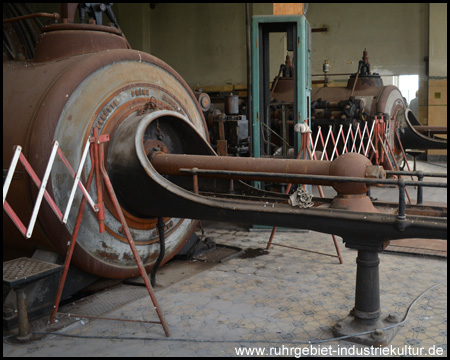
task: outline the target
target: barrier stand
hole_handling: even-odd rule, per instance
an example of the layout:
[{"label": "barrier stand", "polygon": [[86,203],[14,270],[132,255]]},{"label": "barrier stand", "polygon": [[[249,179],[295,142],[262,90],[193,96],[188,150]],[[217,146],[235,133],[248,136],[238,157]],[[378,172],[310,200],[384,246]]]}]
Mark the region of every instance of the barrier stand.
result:
[{"label": "barrier stand", "polygon": [[[385,162],[388,169],[393,171],[401,169],[396,159],[393,150],[389,143],[391,133],[396,137],[401,149],[403,158],[409,170],[410,170],[408,163],[406,159],[406,155],[402,147],[397,131],[395,131],[395,125],[389,122],[385,122],[383,116],[379,117],[375,116],[374,120],[369,131],[368,123],[366,122],[361,133],[360,123],[358,124],[354,135],[350,125],[346,137],[343,130],[343,125],[339,125],[336,141],[333,134],[332,126],[330,124],[325,143],[324,141],[321,128],[319,125],[316,139],[314,144],[311,139],[312,154],[312,158],[316,158],[315,154],[319,139],[323,149],[320,160],[326,159],[332,161],[335,156],[338,157],[346,152],[355,152],[362,154],[367,157],[376,164],[381,164]],[[330,136],[333,148],[329,159],[329,157],[326,150]],[[343,147],[341,153],[339,153],[339,142],[342,137]],[[352,142],[349,151],[347,146],[351,134]],[[359,148],[356,150],[356,142],[359,136],[360,141]],[[406,189],[406,195],[409,203],[411,203],[411,199]],[[367,135],[367,142],[364,147],[364,136]]]},{"label": "barrier stand", "polygon": [[[58,142],[54,142],[50,159],[45,172],[44,178],[42,183],[23,154],[21,146],[15,146],[13,158],[3,186],[3,207],[8,215],[25,238],[30,238],[33,231],[39,208],[43,197],[47,202],[57,217],[62,221],[63,215],[47,191],[46,186],[58,146]],[[39,189],[39,191],[28,227],[25,226],[6,200],[7,195],[18,161],[20,161],[35,184]]]},{"label": "barrier stand", "polygon": [[[77,186],[81,189],[83,196],[76,221],[67,252],[62,274],[58,288],[50,320],[52,324],[55,319],[64,286],[86,203],[88,202],[98,217],[100,233],[104,233],[104,208],[101,183],[101,179],[103,179],[118,214],[131,249],[160,321],[144,321],[136,320],[136,322],[151,323],[157,323],[163,326],[166,336],[170,334],[142,261],[139,256],[105,168],[104,163],[103,143],[109,140],[109,135],[98,136],[98,129],[94,128],[94,137],[89,138],[85,146],[77,173],[72,168],[60,149],[57,141],[53,141],[51,154],[42,182],[38,177],[23,154],[21,146],[16,146],[12,161],[3,185],[3,208],[25,238],[30,238],[32,234],[42,200],[46,200],[55,214],[62,223],[66,223],[72,204]],[[7,195],[15,169],[19,161],[21,162],[33,181],[39,189],[38,195],[33,208],[32,215],[27,229],[6,200]],[[64,215],[60,210],[46,189],[46,185],[55,159],[57,153],[74,180],[68,203]],[[26,312],[25,299],[21,286],[38,276],[24,271],[24,266],[21,265],[21,274],[23,279],[15,274],[12,279],[3,277],[5,281],[12,287],[18,286],[19,302],[19,320],[22,325],[19,330],[19,338],[23,340],[29,339],[30,333]],[[88,152],[90,152],[92,166],[86,184],[86,189],[80,179],[86,157]],[[94,203],[88,192],[92,183],[94,172],[96,177],[98,204]],[[43,263],[46,267],[40,276],[45,276],[50,273],[47,269],[60,269],[61,266],[48,263]],[[35,260],[23,258],[22,263],[35,263]],[[164,237],[160,229],[160,240],[163,247]],[[104,319],[126,321],[121,319],[102,318]],[[13,263],[11,272],[16,269]]]},{"label": "barrier stand", "polygon": [[[103,180],[120,220],[123,229],[136,262],[160,321],[161,322],[151,322],[161,324],[167,337],[169,337],[170,333],[158,302],[142,261],[138,253],[134,242],[110,180],[104,165],[104,152],[103,143],[109,141],[109,135],[98,135],[98,129],[94,128],[93,136],[89,140],[92,145],[90,151],[92,167],[86,185],[87,192],[91,186],[94,170],[96,174],[96,183],[99,203],[97,204],[99,217],[99,223],[100,233],[104,232],[104,205],[102,201],[101,188],[101,180]],[[70,263],[73,253],[86,202],[86,197],[83,197],[78,213],[74,231],[68,248],[63,271],[51,316],[50,322],[53,323],[57,314],[59,303]],[[112,320],[122,320],[120,319],[109,319]],[[150,321],[142,321],[147,323]]]},{"label": "barrier stand", "polygon": [[[360,144],[357,152],[360,153],[361,153],[361,148],[365,153],[364,143],[363,139],[365,132],[367,128],[367,122],[365,122],[364,127],[362,132],[361,134],[361,129],[362,128],[358,127],[358,132],[360,140]],[[355,136],[356,138],[356,135]]]},{"label": "barrier stand", "polygon": [[[87,198],[83,196],[78,213],[75,224],[74,230],[72,234],[70,242],[69,242],[62,274],[61,277],[56,295],[55,301],[50,318],[50,322],[54,323],[59,304],[67,275],[72,256],[81,222],[87,200]],[[92,181],[95,167],[96,167],[93,153],[93,149],[91,146],[90,150],[91,160],[92,166],[85,187],[87,192],[88,190],[89,192]]]}]

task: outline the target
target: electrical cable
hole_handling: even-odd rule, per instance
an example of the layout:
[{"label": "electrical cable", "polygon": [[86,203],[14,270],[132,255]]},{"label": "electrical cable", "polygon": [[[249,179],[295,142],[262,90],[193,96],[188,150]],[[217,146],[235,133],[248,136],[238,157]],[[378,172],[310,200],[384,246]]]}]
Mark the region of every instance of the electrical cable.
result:
[{"label": "electrical cable", "polygon": [[444,163],[445,165],[437,163],[429,162],[427,162],[427,164],[436,166],[446,168],[447,170],[447,165],[448,164]]},{"label": "electrical cable", "polygon": [[319,344],[327,342],[342,340],[352,337],[370,334],[378,330],[384,331],[405,324],[408,318],[411,309],[418,300],[428,292],[437,287],[447,282],[441,282],[429,288],[423,292],[410,304],[402,321],[398,323],[379,329],[349,335],[326,339],[318,339],[306,341],[285,340],[281,341],[277,340],[245,340],[241,339],[233,340],[205,339],[195,339],[173,338],[145,337],[114,336],[103,336],[81,335],[75,335],[56,332],[50,332],[32,331],[32,334],[41,335],[56,335],[66,337],[90,339],[119,340],[169,341],[182,342],[216,343],[257,343],[280,344]]}]

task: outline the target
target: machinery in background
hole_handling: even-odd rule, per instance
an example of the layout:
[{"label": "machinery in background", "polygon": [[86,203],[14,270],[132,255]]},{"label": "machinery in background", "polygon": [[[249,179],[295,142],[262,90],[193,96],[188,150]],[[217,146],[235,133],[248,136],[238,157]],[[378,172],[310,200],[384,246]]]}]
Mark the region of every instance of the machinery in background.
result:
[{"label": "machinery in background", "polygon": [[[329,87],[327,79],[329,70],[329,62],[325,62],[323,67],[325,80],[315,82],[324,83],[324,87],[312,88],[310,106],[307,111],[312,132],[311,137],[316,140],[311,145],[320,156],[325,151],[329,159],[334,152],[340,154],[366,146],[369,150],[364,154],[375,163],[379,163],[387,169],[392,170],[405,159],[405,152],[416,155],[427,149],[447,149],[447,139],[441,135],[447,134],[447,127],[422,126],[408,108],[399,89],[393,85],[385,86],[379,74],[371,72],[368,54],[364,49],[363,56],[358,65],[358,71],[351,75],[345,87]],[[295,69],[288,53],[285,63],[281,65],[278,75],[273,79],[271,88],[267,88],[267,84],[254,86],[254,90],[259,88],[259,102],[266,100],[254,113],[254,119],[251,125],[253,132],[253,150],[262,157],[287,158],[294,158],[296,146],[294,98],[296,92]],[[216,121],[208,121],[209,126],[213,128],[211,139],[213,147],[230,139],[236,147],[236,135],[220,130],[222,126],[219,120],[224,118],[218,111],[213,117]],[[375,138],[379,135],[376,126],[373,133],[367,129],[373,129],[375,122],[383,122],[383,144]],[[258,81],[267,81],[267,66],[260,62]],[[339,133],[347,135],[347,140],[351,136],[348,147]],[[300,107],[309,102],[309,95],[302,102],[298,103]],[[322,138],[331,135],[332,141],[324,142]],[[267,30],[259,35],[262,40],[268,34]],[[388,156],[374,156],[374,152],[384,153]],[[229,151],[228,154],[239,154],[239,151]],[[265,55],[267,50],[259,49]],[[269,95],[270,102],[266,102]],[[320,135],[321,142],[317,141]]]},{"label": "machinery in background", "polygon": [[[296,77],[295,56],[293,62],[288,53],[285,63],[281,65],[278,75],[272,80],[272,86],[268,87],[268,35],[271,27],[278,31],[285,30],[290,34],[293,30],[286,24],[275,17],[271,22],[265,17],[263,24],[258,25],[260,39],[267,48],[260,46],[259,55],[264,57],[264,62],[256,55],[258,67],[254,72],[257,94],[253,108],[253,121],[250,125],[245,117],[246,101],[232,94],[224,97],[225,114],[213,106],[205,112],[213,148],[221,155],[231,155],[244,156],[248,154],[250,136],[252,135],[252,148],[254,157],[294,158],[300,143],[294,130],[294,125],[302,118],[309,124],[312,131],[311,137],[316,140],[318,134],[326,136],[327,132],[331,132],[333,139],[339,138],[339,130],[346,134],[350,127],[354,138],[353,148],[359,149],[362,141],[365,145],[371,142],[369,129],[358,137],[357,131],[372,128],[375,121],[382,120],[387,130],[384,134],[392,153],[384,157],[373,156],[373,151],[384,152],[379,142],[376,149],[372,146],[366,156],[376,161],[382,160],[381,164],[387,169],[395,169],[394,162],[401,163],[404,156],[404,150],[415,149],[445,149],[448,141],[439,135],[447,133],[446,127],[437,127],[421,126],[407,106],[399,89],[393,85],[385,86],[379,74],[371,72],[368,53],[365,49],[362,58],[359,62],[357,72],[351,75],[345,87],[329,87],[327,80],[330,64],[324,63],[325,86],[304,92],[299,103],[294,102],[294,95],[300,92],[296,89],[308,84],[308,70],[303,84],[295,86],[302,75]],[[313,144],[319,154],[325,151],[329,154],[333,153],[334,142],[330,141],[326,144],[322,143]],[[296,103],[308,117],[294,116]],[[336,153],[343,153],[344,141],[337,144]],[[307,59],[300,64],[309,63]]]},{"label": "machinery in background", "polygon": [[249,123],[246,114],[246,103],[240,99],[238,95],[229,94],[224,96],[223,106],[224,112],[218,109],[211,101],[209,95],[200,88],[195,90],[195,94],[202,108],[208,127],[210,137],[211,145],[216,152],[221,156],[233,155],[236,156],[249,156]]},{"label": "machinery in background", "polygon": [[[336,139],[342,125],[345,134],[350,126],[354,132],[358,127],[362,128],[366,125],[371,128],[376,118],[382,118],[386,125],[391,130],[387,136],[387,140],[396,161],[400,162],[403,149],[445,149],[448,141],[438,135],[447,133],[446,127],[437,127],[421,126],[407,106],[399,89],[392,85],[384,86],[380,74],[370,72],[370,65],[367,51],[364,49],[363,56],[358,65],[358,71],[351,75],[345,87],[327,87],[327,78],[329,70],[329,64],[324,62],[324,72],[325,78],[323,87],[313,88],[311,92],[311,127],[314,139],[320,130],[330,129]],[[293,129],[292,105],[289,105],[286,110],[281,106],[276,107],[271,113],[272,133],[276,133],[283,146],[282,154],[287,155],[286,148],[294,145],[291,137],[287,136]],[[271,94],[271,100],[273,104],[292,98],[294,84],[291,78],[279,75],[274,79]],[[288,114],[288,125],[290,130],[283,129],[283,112]],[[356,148],[360,145],[361,140],[368,140],[368,133],[363,137],[357,139]],[[387,162],[391,160],[386,159],[382,164],[387,170],[393,166]],[[326,151],[331,154],[333,145],[330,141]],[[324,151],[319,142],[317,150]],[[343,141],[338,152],[342,153]],[[398,132],[400,143],[394,134]],[[284,66],[289,67],[288,59]],[[368,157],[372,156],[369,152]]]},{"label": "machinery in background", "polygon": [[[363,58],[359,62],[358,71],[351,75],[345,88],[324,86],[319,88],[312,88],[311,95],[310,116],[312,135],[314,139],[320,128],[323,132],[331,128],[332,135],[337,138],[342,125],[344,132],[351,126],[355,132],[359,124],[362,129],[367,124],[370,129],[375,117],[383,117],[387,122],[393,120],[399,110],[406,108],[401,92],[394,86],[384,86],[379,74],[371,73],[367,53],[364,49]],[[285,98],[287,94],[292,93],[293,82],[283,78],[274,80],[274,88],[272,92],[272,101]],[[328,150],[321,148],[319,143],[317,150],[331,152],[333,145],[330,141]],[[272,118],[277,120],[272,123],[279,123],[279,116],[275,110],[272,114]],[[329,67],[325,62],[323,72],[327,75]],[[291,146],[290,139],[286,138],[280,133],[283,140]],[[401,151],[397,148],[396,154],[401,156]],[[288,123],[289,127],[293,125],[292,121]],[[390,142],[394,145],[393,137]],[[280,132],[278,128],[272,130]],[[355,147],[360,147],[358,142]]]}]

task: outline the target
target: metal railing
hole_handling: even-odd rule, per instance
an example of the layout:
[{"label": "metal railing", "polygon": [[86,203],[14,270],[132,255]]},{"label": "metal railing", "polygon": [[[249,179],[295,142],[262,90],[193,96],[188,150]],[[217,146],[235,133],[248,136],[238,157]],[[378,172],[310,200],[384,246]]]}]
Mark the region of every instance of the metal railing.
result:
[{"label": "metal railing", "polygon": [[[434,187],[447,188],[447,182],[431,182],[407,180],[401,178],[395,179],[382,179],[364,178],[341,176],[318,175],[302,174],[276,173],[272,174],[270,173],[243,171],[219,170],[213,170],[193,168],[191,169],[181,168],[179,173],[192,174],[194,178],[194,184],[198,184],[197,177],[203,175],[216,175],[224,177],[228,176],[238,178],[238,177],[253,178],[257,179],[262,177],[276,179],[287,179],[295,181],[302,180],[312,180],[318,183],[323,182],[329,182],[342,183],[347,182],[362,183],[376,185],[394,185],[398,186],[399,191],[398,220],[404,220],[406,215],[405,212],[405,196],[406,186],[416,186],[420,189],[424,187]],[[420,175],[422,180],[427,173],[415,171],[417,172],[408,172],[416,176]],[[448,177],[444,174],[430,173],[435,177]],[[400,172],[395,171],[386,171],[390,176]],[[194,188],[194,192],[198,194],[198,188]]]}]

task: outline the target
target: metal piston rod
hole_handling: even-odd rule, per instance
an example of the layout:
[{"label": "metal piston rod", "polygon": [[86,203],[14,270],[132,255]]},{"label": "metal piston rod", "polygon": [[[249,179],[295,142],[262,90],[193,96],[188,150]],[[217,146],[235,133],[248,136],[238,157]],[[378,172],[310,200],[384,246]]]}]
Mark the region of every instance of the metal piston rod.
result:
[{"label": "metal piston rod", "polygon": [[181,169],[186,168],[208,170],[231,171],[227,174],[214,173],[210,175],[205,171],[202,176],[206,177],[225,178],[245,180],[255,180],[253,176],[247,176],[245,172],[256,172],[262,174],[258,177],[258,181],[272,181],[286,183],[325,185],[332,186],[341,195],[359,194],[365,194],[369,188],[364,184],[357,185],[353,184],[340,184],[324,178],[320,180],[310,179],[296,179],[280,176],[274,177],[273,174],[303,174],[331,176],[346,176],[364,178],[386,179],[386,174],[381,166],[372,165],[368,159],[358,154],[351,153],[337,161],[299,160],[264,158],[245,158],[217,156],[168,154],[158,151],[151,151],[149,155],[153,166],[160,174],[177,176],[186,174]]}]

